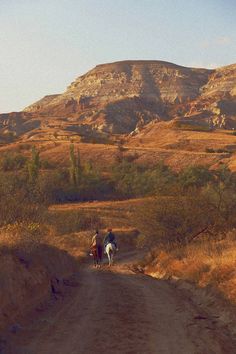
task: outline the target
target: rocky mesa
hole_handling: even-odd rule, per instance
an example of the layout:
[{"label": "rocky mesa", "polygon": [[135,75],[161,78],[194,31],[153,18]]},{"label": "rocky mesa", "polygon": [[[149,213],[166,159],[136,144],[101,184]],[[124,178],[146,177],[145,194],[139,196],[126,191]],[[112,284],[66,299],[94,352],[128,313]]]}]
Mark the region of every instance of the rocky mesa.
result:
[{"label": "rocky mesa", "polygon": [[34,131],[35,134],[40,134],[45,129],[52,134],[63,131],[67,134],[72,133],[82,135],[97,133],[114,134],[126,134],[138,130],[152,121],[171,121],[180,128],[184,125],[199,125],[211,129],[216,127],[231,129],[236,128],[236,64],[213,70],[209,70],[202,68],[189,68],[162,61],[124,61],[99,65],[84,75],[79,77],[61,94],[47,96],[26,108],[23,112],[4,114],[0,114],[0,132],[2,138],[8,134],[19,136],[27,132]]}]

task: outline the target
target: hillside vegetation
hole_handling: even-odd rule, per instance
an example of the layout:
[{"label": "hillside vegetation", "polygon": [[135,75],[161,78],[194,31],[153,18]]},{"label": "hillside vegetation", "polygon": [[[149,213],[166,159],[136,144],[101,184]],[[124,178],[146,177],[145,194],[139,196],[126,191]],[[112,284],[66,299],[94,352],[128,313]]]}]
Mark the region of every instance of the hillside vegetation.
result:
[{"label": "hillside vegetation", "polygon": [[113,227],[124,244],[149,251],[149,255],[142,263],[143,270],[158,277],[174,277],[192,281],[202,287],[210,285],[219,290],[226,299],[236,302],[234,268],[236,213],[236,174],[232,173],[225,165],[213,170],[205,166],[189,166],[179,171],[172,169],[161,161],[151,166],[144,164],[137,164],[135,155],[126,154],[124,148],[120,147],[118,156],[106,171],[89,161],[82,160],[76,144],[71,144],[67,151],[67,161],[63,166],[47,161],[35,146],[31,149],[24,147],[27,153],[6,151],[0,158],[0,228],[1,278],[5,288],[1,294],[2,312],[1,329],[39,307],[51,297],[62,293],[67,280],[76,269],[81,258],[88,251],[91,233],[97,228],[104,230],[108,227]]}]

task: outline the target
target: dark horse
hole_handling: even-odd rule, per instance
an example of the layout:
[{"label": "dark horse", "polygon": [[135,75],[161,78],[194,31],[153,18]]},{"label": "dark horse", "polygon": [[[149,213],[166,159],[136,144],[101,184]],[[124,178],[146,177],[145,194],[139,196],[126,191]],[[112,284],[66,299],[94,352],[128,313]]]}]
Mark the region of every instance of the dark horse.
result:
[{"label": "dark horse", "polygon": [[91,252],[93,256],[94,261],[94,265],[95,267],[99,267],[102,261],[103,249],[102,245],[97,245],[99,246],[94,246],[91,248]]}]

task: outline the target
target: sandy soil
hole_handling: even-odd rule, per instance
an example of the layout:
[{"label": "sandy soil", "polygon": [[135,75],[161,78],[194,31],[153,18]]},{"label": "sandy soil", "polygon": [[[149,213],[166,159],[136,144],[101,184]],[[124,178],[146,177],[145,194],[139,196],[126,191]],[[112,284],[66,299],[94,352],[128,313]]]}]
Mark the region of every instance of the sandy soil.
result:
[{"label": "sandy soil", "polygon": [[121,251],[116,260],[116,264],[111,268],[104,264],[101,269],[95,269],[89,264],[84,264],[79,273],[75,275],[78,285],[70,289],[68,294],[42,313],[32,322],[24,325],[16,333],[11,335],[11,354],[91,354],[95,353],[130,354],[215,354],[236,353],[236,346],[226,329],[217,320],[201,310],[185,295],[184,291],[180,291],[167,281],[157,280],[142,274],[135,274],[129,264],[138,258],[134,251],[123,255]]}]

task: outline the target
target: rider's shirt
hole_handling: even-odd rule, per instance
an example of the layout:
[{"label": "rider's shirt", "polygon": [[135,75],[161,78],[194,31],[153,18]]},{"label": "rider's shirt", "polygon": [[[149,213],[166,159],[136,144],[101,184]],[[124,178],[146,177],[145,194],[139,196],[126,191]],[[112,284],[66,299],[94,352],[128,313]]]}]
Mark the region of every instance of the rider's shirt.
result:
[{"label": "rider's shirt", "polygon": [[102,245],[102,243],[101,236],[99,234],[95,234],[92,238],[92,241],[91,246],[93,247],[97,246]]},{"label": "rider's shirt", "polygon": [[115,239],[115,235],[111,232],[110,231],[106,237],[105,236],[104,243],[105,247],[106,245],[106,244],[110,243],[114,243],[116,242]]}]

